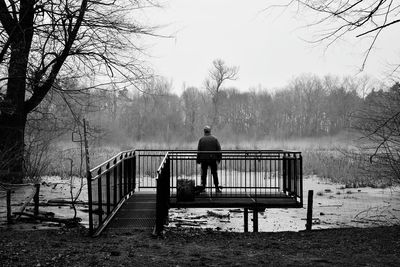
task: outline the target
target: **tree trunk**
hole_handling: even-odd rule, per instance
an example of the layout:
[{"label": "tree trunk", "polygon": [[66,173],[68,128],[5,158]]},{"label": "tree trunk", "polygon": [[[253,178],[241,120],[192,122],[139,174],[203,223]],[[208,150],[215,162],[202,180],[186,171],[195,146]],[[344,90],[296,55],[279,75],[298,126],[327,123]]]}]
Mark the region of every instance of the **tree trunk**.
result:
[{"label": "tree trunk", "polygon": [[3,170],[0,174],[0,182],[13,183],[22,183],[24,175],[23,161],[24,149],[24,132],[26,121],[26,116],[12,115],[1,113],[0,116],[0,170]]},{"label": "tree trunk", "polygon": [[24,131],[27,118],[27,114],[24,107],[25,102],[26,78],[29,50],[30,43],[26,43],[22,35],[16,35],[16,39],[11,42],[11,49],[10,60],[8,70],[8,77],[6,97],[2,102],[2,108],[0,111],[0,169],[5,175],[0,176],[0,181],[15,183],[22,183],[24,175],[23,170],[24,140]]}]

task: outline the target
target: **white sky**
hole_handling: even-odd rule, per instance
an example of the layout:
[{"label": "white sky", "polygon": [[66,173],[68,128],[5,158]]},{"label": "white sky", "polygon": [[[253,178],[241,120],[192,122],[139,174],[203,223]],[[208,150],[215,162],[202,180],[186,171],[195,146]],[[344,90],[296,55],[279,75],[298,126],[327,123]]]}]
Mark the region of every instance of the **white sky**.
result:
[{"label": "white sky", "polygon": [[[161,25],[166,25],[161,32],[165,34],[172,34],[175,38],[162,38],[152,39],[150,48],[147,52],[151,55],[150,61],[157,73],[173,81],[174,92],[178,93],[182,91],[183,85],[201,88],[214,59],[220,58],[230,65],[239,66],[239,79],[224,85],[244,90],[260,86],[271,90],[286,85],[293,78],[303,73],[312,73],[322,76],[327,74],[340,75],[357,75],[363,59],[363,48],[366,44],[365,40],[359,40],[352,36],[331,46],[326,50],[326,46],[311,44],[304,40],[311,40],[317,29],[308,27],[303,27],[310,19],[304,19],[308,14],[301,14],[296,16],[295,12],[289,10],[282,14],[280,9],[262,12],[271,3],[267,0],[170,0],[164,2],[164,8],[150,11],[147,15],[152,24]],[[374,53],[370,56],[367,67],[362,74],[372,74],[380,79],[382,73],[388,70],[388,64],[390,60],[399,59],[398,40],[395,36],[400,36],[400,27],[396,26],[384,32],[376,46]]]}]

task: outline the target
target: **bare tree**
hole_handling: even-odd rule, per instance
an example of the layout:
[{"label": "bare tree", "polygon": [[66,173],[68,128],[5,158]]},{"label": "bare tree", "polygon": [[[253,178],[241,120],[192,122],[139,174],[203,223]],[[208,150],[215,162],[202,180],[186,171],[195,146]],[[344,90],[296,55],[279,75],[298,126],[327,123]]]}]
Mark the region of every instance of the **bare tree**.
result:
[{"label": "bare tree", "polygon": [[231,67],[227,66],[224,61],[220,59],[213,60],[213,68],[209,72],[209,77],[205,81],[205,87],[210,94],[212,98],[213,107],[212,124],[214,126],[218,125],[219,121],[218,117],[219,113],[218,110],[220,93],[222,89],[222,84],[227,80],[236,80],[238,72],[238,67],[235,66]]},{"label": "bare tree", "polygon": [[[399,15],[400,1],[390,0],[369,0],[339,1],[307,0],[289,0],[284,4],[279,6],[295,6],[301,11],[311,11],[318,18],[310,24],[323,29],[319,31],[320,35],[316,38],[315,42],[324,42],[330,45],[345,36],[352,35],[356,38],[364,38],[368,41],[368,45],[364,51],[364,57],[360,68],[361,72],[365,67],[369,57],[384,31],[389,31],[395,25],[400,23]],[[400,148],[398,145],[398,123],[400,116],[398,98],[395,92],[399,90],[392,88],[388,92],[384,92],[377,99],[380,101],[372,101],[366,100],[364,107],[358,114],[360,124],[356,125],[356,129],[368,140],[368,149],[362,149],[363,153],[370,154],[370,150],[375,151],[370,157],[372,166],[379,166],[380,170],[379,173],[383,173],[383,170],[389,171],[393,177],[399,177],[398,161]],[[400,68],[400,63],[396,63],[393,68],[391,75],[398,81],[397,75]],[[365,80],[364,84],[359,85],[363,98],[366,98],[366,87],[369,81]],[[370,93],[369,99],[377,94]]]},{"label": "bare tree", "polygon": [[191,141],[195,140],[196,134],[195,130],[200,127],[199,122],[201,121],[201,117],[202,101],[201,103],[202,97],[201,92],[195,87],[187,87],[183,92],[181,96],[182,106],[184,117],[184,123],[186,131],[186,140]]},{"label": "bare tree", "polygon": [[387,92],[383,91],[372,92],[366,98],[362,109],[354,116],[358,120],[354,127],[363,134],[362,143],[361,147],[363,154],[367,156],[369,164],[365,164],[365,169],[379,178],[386,184],[395,182],[400,183],[400,138],[399,134],[400,124],[400,84],[396,82]]},{"label": "bare tree", "polygon": [[93,76],[104,83],[104,79],[98,77],[112,77],[113,83],[133,83],[138,80],[146,78],[148,72],[143,67],[137,56],[141,51],[140,46],[134,42],[137,36],[145,34],[152,34],[154,29],[150,27],[145,27],[134,20],[137,11],[154,4],[149,0],[57,0],[51,1],[39,0],[35,1],[27,0],[0,0],[0,76],[0,151],[12,151],[14,160],[10,161],[5,168],[10,170],[18,178],[14,181],[20,182],[23,176],[23,168],[24,132],[28,114],[38,106],[49,92],[54,89],[54,85],[58,77],[76,75],[81,79],[90,79],[94,88]]},{"label": "bare tree", "polygon": [[[388,29],[396,24],[400,22],[399,15],[400,1],[390,0],[365,0],[343,1],[304,0],[289,0],[285,3],[279,2],[278,6],[285,7],[293,6],[300,11],[311,11],[318,18],[310,24],[314,26],[321,26],[323,30],[319,30],[318,37],[313,41],[318,42],[325,42],[329,45],[341,38],[347,35],[351,35],[357,38],[366,37],[369,43],[365,51],[364,58],[360,68],[363,70],[372,51],[383,31]],[[398,63],[394,70],[395,73],[400,66]]]}]

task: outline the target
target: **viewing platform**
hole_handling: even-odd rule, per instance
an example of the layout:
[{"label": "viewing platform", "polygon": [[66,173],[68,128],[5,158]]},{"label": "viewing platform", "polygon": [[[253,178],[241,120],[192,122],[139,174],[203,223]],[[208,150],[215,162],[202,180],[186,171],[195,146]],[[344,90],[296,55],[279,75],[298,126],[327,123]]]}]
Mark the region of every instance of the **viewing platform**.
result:
[{"label": "viewing platform", "polygon": [[245,208],[245,218],[249,209],[255,212],[272,208],[303,208],[303,192],[302,159],[300,152],[276,150],[227,150],[219,152],[222,156],[218,169],[219,184],[222,188],[222,192],[217,193],[213,185],[213,180],[210,171],[207,176],[207,186],[204,192],[198,192],[201,184],[201,168],[196,162],[198,153],[217,153],[215,152],[198,152],[194,150],[132,150],[122,152],[104,163],[92,169],[88,176],[89,204],[89,229],[92,235],[98,235],[107,227],[111,229],[137,229],[154,228],[154,232],[161,232],[168,220],[168,212],[170,208]]}]

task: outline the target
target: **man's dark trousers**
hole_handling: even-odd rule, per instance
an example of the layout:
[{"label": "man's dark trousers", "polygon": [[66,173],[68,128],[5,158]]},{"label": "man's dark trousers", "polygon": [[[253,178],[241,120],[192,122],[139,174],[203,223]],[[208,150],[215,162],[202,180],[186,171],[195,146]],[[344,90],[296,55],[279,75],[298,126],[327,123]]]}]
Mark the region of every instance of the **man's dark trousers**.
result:
[{"label": "man's dark trousers", "polygon": [[208,167],[210,167],[212,175],[214,180],[214,184],[217,189],[219,184],[217,170],[217,164],[216,160],[207,160],[201,162],[201,182],[203,187],[205,187],[206,183],[207,173]]}]

